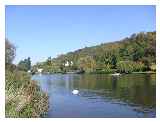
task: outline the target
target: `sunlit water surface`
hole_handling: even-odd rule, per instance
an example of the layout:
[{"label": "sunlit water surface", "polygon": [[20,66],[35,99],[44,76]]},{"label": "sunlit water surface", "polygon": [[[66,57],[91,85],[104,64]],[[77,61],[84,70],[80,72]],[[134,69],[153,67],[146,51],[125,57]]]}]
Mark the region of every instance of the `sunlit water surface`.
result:
[{"label": "sunlit water surface", "polygon": [[[43,91],[47,92],[49,97],[49,108],[48,112],[47,117],[156,117],[156,81],[155,74],[129,74],[118,76],[114,76],[103,74],[58,74],[48,75],[33,75],[32,79],[37,81]],[[79,89],[79,95],[73,95],[72,92],[73,89]]]}]

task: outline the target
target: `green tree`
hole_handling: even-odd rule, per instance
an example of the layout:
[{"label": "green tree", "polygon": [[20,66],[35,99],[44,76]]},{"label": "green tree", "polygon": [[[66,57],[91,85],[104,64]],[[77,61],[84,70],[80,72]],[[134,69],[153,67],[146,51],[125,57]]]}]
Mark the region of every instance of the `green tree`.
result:
[{"label": "green tree", "polygon": [[116,68],[117,60],[117,58],[113,53],[111,61],[112,68]]},{"label": "green tree", "polygon": [[11,64],[13,60],[14,59],[16,54],[15,55],[16,50],[15,46],[11,43],[10,43],[8,39],[5,39],[5,61],[6,65],[9,64]]},{"label": "green tree", "polygon": [[51,66],[52,62],[52,61],[51,57],[48,57],[47,62],[46,60],[47,65]]},{"label": "green tree", "polygon": [[81,57],[78,61],[78,63],[79,69],[84,71],[88,73],[95,71],[96,67],[96,63],[94,59],[90,56],[85,56],[87,57]]},{"label": "green tree", "polygon": [[18,63],[18,67],[20,70],[27,71],[31,69],[31,61],[29,56],[27,59],[22,60]]},{"label": "green tree", "polygon": [[121,61],[119,62],[118,62],[117,66],[117,70],[122,73],[129,73],[133,72],[133,62],[131,61]]},{"label": "green tree", "polygon": [[144,48],[140,47],[137,45],[133,46],[133,49],[134,47],[133,52],[131,52],[132,60],[135,61],[139,61],[142,57],[143,55],[144,57]]},{"label": "green tree", "polygon": [[116,56],[115,56],[114,52],[106,52],[104,56],[104,62],[107,68],[110,64],[111,69],[112,68],[116,68],[117,60]]}]

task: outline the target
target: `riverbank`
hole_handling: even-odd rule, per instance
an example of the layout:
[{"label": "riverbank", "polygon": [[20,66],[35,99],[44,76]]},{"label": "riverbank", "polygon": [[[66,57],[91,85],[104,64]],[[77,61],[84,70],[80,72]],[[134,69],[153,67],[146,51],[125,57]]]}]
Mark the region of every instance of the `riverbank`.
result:
[{"label": "riverbank", "polygon": [[[141,72],[143,71],[137,72],[136,72],[123,73],[112,71],[113,72],[102,71],[88,72],[75,72],[71,71],[73,72],[52,72],[54,73],[46,72],[42,72],[42,74],[117,74],[115,73],[124,74],[156,74],[156,72],[154,71],[147,71]],[[36,74],[40,74],[38,73],[33,73],[32,75]]]},{"label": "riverbank", "polygon": [[148,71],[144,72],[132,72],[132,74],[156,74],[156,72],[152,71]]},{"label": "riverbank", "polygon": [[5,98],[5,116],[8,118],[15,118],[19,117],[21,118],[42,117],[47,113],[48,109],[48,96],[46,93],[42,92],[40,88],[35,81],[30,80],[30,75],[23,71],[14,70],[13,72],[7,70],[6,73],[6,79]]}]

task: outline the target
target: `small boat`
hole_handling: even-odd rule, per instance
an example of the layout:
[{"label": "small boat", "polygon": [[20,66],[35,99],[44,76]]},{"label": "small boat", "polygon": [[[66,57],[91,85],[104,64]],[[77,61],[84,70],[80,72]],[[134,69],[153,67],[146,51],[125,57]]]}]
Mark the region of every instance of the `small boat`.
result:
[{"label": "small boat", "polygon": [[72,94],[76,95],[80,92],[78,90],[74,90],[73,89]]}]

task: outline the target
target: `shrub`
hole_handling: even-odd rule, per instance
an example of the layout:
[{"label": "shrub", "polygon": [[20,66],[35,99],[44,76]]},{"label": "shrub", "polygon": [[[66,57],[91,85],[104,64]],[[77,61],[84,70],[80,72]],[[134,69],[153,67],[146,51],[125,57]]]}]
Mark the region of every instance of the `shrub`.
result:
[{"label": "shrub", "polygon": [[145,71],[145,65],[141,62],[134,62],[133,65],[133,71],[135,71],[140,72]]},{"label": "shrub", "polygon": [[117,63],[117,70],[122,73],[129,73],[133,71],[132,65],[134,64],[130,61],[121,61]]},{"label": "shrub", "polygon": [[30,77],[27,73],[23,71],[15,70],[12,72],[8,70],[6,70],[6,90],[12,90],[10,89],[15,90],[23,86],[24,86],[28,85],[30,81]]}]

